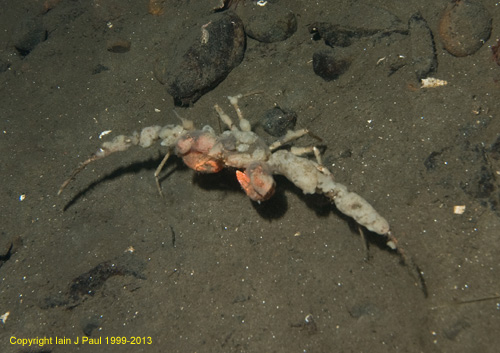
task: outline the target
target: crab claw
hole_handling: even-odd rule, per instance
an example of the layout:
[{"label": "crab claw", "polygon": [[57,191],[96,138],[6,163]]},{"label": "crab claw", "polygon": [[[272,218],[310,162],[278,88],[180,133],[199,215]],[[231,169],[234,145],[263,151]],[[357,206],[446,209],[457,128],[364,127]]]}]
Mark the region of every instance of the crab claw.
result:
[{"label": "crab claw", "polygon": [[236,176],[238,181],[250,199],[258,202],[268,200],[274,194],[275,188],[275,183],[268,166],[263,163],[253,163],[246,169],[244,173],[240,171],[236,171]]},{"label": "crab claw", "polygon": [[183,160],[186,165],[190,168],[196,171],[204,173],[217,173],[223,169],[224,165],[220,160],[214,158],[203,153],[198,152],[190,152],[183,156]]}]

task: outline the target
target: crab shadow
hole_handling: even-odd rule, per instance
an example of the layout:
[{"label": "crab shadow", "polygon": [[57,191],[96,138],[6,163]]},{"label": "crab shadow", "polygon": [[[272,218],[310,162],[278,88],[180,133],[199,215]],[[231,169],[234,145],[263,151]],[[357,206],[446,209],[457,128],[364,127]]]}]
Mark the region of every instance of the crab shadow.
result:
[{"label": "crab shadow", "polygon": [[[153,157],[146,160],[133,162],[128,165],[129,166],[120,167],[109,173],[99,178],[80,191],[65,204],[63,211],[66,211],[76,203],[88,193],[99,187],[104,183],[117,179],[125,175],[136,174],[144,170],[153,171],[158,167],[163,157],[160,156],[156,158]],[[167,177],[173,172],[171,166],[176,165],[173,169],[176,170],[183,169],[187,169],[180,160],[173,159],[167,163],[164,169],[169,169],[167,175],[163,175],[160,181]]]},{"label": "crab shadow", "polygon": [[[305,194],[290,181],[286,178],[278,175],[274,176],[276,183],[276,192],[268,201],[258,202],[247,200],[258,214],[264,219],[270,221],[281,219],[289,210],[289,204],[287,195],[293,194],[298,198],[309,208],[313,210],[318,218],[325,218],[330,217],[332,213],[337,217],[343,220],[349,225],[351,232],[361,238],[365,243],[367,250],[372,245],[384,250],[388,249],[385,237],[369,231],[365,228],[360,226],[356,221],[340,212],[328,198],[320,194]],[[234,170],[229,169],[225,169],[217,174],[207,174],[195,173],[193,176],[193,183],[205,190],[210,191],[215,190],[233,192],[244,194],[239,184],[236,179]]]},{"label": "crab shadow", "polygon": [[[374,245],[382,249],[387,249],[386,239],[377,234],[370,232],[364,228],[361,234],[361,227],[351,218],[338,211],[334,204],[323,195],[317,194],[305,194],[284,176],[275,176],[276,184],[276,193],[268,200],[260,203],[249,200],[245,197],[262,219],[270,221],[281,219],[288,212],[289,206],[287,194],[293,194],[298,198],[320,218],[326,218],[333,214],[346,222],[353,233],[364,236],[367,246]],[[120,167],[94,181],[68,201],[62,211],[67,210],[91,191],[105,183],[129,174],[137,174],[144,170],[154,172],[163,158],[160,154],[155,158],[150,158],[146,160],[133,162],[127,166]],[[221,191],[231,193],[240,193],[244,198],[244,193],[235,176],[235,171],[231,169],[225,169],[216,174],[192,173],[192,182],[203,190],[210,191]],[[164,167],[164,171],[159,179],[161,185],[172,173],[189,169],[179,158],[171,158]]]},{"label": "crab shadow", "polygon": [[[268,200],[260,202],[253,201],[248,198],[246,200],[262,218],[269,221],[281,219],[289,210],[289,205],[287,195],[290,192],[297,194],[305,201],[308,206],[314,209],[317,214],[325,216],[329,214],[329,210],[325,210],[323,206],[329,208],[328,203],[320,203],[320,195],[303,195],[301,191],[287,179],[281,176],[274,176],[276,183],[276,189],[274,195]],[[195,173],[193,176],[193,183],[207,191],[212,191],[216,190],[221,191],[236,192],[245,195],[235,176],[235,171],[231,169],[225,169],[217,174],[207,174]]]},{"label": "crab shadow", "polygon": [[[318,218],[325,219],[332,216],[337,217],[347,223],[352,233],[360,237],[363,242],[364,240],[367,251],[373,245],[380,249],[386,250],[390,249],[386,246],[387,240],[384,236],[369,231],[364,227],[360,226],[354,219],[340,212],[333,203],[325,195],[319,194],[305,194],[290,181],[283,176],[276,177],[278,187],[276,193],[284,198],[286,207],[286,199],[285,192],[293,194],[303,202],[309,209],[313,210]],[[268,205],[259,205],[254,202],[254,206],[260,215],[260,208],[266,213],[266,207],[273,208],[272,199],[266,202],[272,202]],[[262,214],[262,218],[266,218],[265,214]]]}]

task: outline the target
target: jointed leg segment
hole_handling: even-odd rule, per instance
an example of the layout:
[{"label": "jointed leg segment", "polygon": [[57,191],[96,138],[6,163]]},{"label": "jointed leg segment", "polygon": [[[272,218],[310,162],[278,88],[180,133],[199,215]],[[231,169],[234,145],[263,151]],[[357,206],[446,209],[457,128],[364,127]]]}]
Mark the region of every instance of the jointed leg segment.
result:
[{"label": "jointed leg segment", "polygon": [[170,157],[171,151],[168,151],[164,157],[161,162],[158,166],[154,174],[155,180],[158,190],[159,194],[163,197],[163,195],[161,187],[159,180],[159,175],[168,159]]},{"label": "jointed leg segment", "polygon": [[78,167],[74,169],[70,177],[64,181],[59,190],[58,191],[57,195],[60,195],[67,186],[76,176],[77,175],[86,168],[86,166],[95,161],[103,158],[115,152],[115,151],[110,150],[102,149],[97,153],[93,154],[93,155],[83,162],[80,163]]}]

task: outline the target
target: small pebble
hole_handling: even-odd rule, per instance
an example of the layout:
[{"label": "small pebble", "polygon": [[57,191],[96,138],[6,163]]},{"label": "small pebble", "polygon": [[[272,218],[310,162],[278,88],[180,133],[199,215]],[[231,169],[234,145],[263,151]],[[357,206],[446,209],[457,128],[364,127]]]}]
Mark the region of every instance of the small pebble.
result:
[{"label": "small pebble", "polygon": [[275,108],[268,110],[260,120],[260,122],[266,132],[271,135],[276,137],[280,137],[286,134],[287,130],[294,130],[297,119],[296,113],[292,111],[282,109],[276,106]]},{"label": "small pebble", "polygon": [[483,44],[490,36],[492,28],[492,19],[490,15],[480,2],[469,0],[453,0],[446,8],[440,21],[439,29],[439,33],[445,49],[454,56],[461,57],[467,56],[473,54],[480,49]]},{"label": "small pebble", "polygon": [[313,69],[315,73],[326,81],[330,81],[338,78],[342,74],[347,71],[351,63],[351,59],[344,52],[340,50],[342,48],[337,48],[333,49],[325,49],[314,53],[313,58]]},{"label": "small pebble", "polygon": [[244,57],[246,38],[242,21],[232,10],[209,15],[200,22],[198,26],[194,26],[181,32],[176,42],[165,46],[156,61],[154,70],[155,76],[167,88],[167,92],[173,97],[175,106],[190,106],[203,95],[214,88],[227,77],[231,70],[240,64]]}]

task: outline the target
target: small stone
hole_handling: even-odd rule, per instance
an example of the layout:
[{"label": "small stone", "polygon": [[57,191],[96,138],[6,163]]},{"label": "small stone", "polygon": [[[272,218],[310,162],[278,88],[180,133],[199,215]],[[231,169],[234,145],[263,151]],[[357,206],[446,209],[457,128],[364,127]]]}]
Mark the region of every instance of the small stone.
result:
[{"label": "small stone", "polygon": [[194,27],[182,35],[174,45],[167,47],[163,55],[157,59],[155,66],[155,76],[161,83],[165,84],[168,92],[174,99],[175,105],[186,106],[194,103],[203,95],[212,89],[225,79],[232,69],[239,65],[244,56],[246,38],[242,22],[236,14],[228,11],[214,14],[206,18],[204,24]]},{"label": "small stone", "polygon": [[439,33],[445,49],[454,56],[461,57],[467,56],[473,54],[479,50],[484,43],[489,39],[492,28],[492,18],[488,12],[481,3],[470,0],[453,0],[446,8],[440,21],[439,29]]},{"label": "small stone", "polygon": [[325,49],[314,53],[313,58],[313,69],[315,73],[326,81],[330,81],[336,79],[345,72],[346,72],[349,67],[351,63],[351,58],[344,52],[338,49],[341,48],[336,48],[334,49]]},{"label": "small stone", "polygon": [[283,109],[276,107],[265,112],[263,116],[260,120],[260,122],[264,130],[269,134],[276,137],[280,137],[286,134],[287,130],[294,130],[297,119],[297,116],[295,112]]}]

